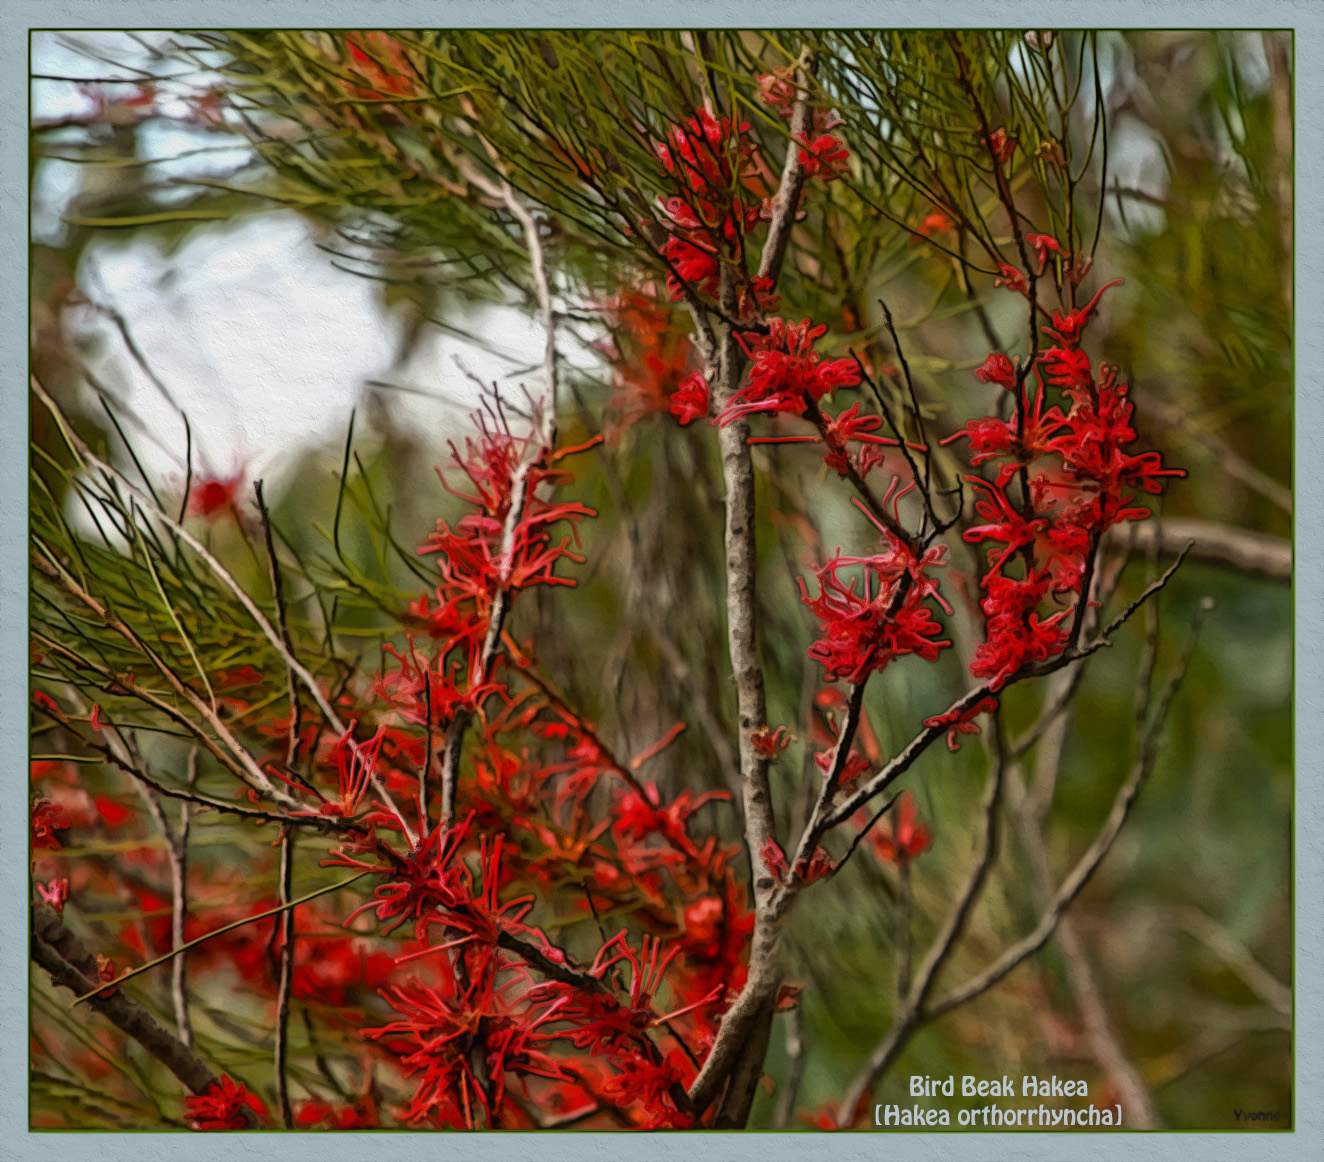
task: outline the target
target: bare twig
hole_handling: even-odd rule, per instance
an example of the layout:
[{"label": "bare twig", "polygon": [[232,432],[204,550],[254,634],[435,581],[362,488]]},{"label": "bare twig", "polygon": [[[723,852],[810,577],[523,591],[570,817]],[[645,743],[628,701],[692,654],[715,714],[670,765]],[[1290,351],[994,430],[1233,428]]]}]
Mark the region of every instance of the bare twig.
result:
[{"label": "bare twig", "polygon": [[1191,906],[1180,910],[1177,917],[1184,928],[1218,956],[1268,1005],[1281,1015],[1290,1019],[1293,1011],[1292,991],[1259,963],[1244,944],[1225,928],[1196,907]]},{"label": "bare twig", "polygon": [[[1094,1057],[1119,1090],[1131,1124],[1140,1129],[1157,1129],[1160,1123],[1150,1090],[1136,1065],[1127,1054],[1111,1018],[1087,951],[1070,914],[1061,916],[1054,934],[1066,964],[1069,985],[1084,1025],[1086,1037]],[[1025,773],[1018,763],[1013,765],[1010,773],[1011,799],[1020,823],[1021,834],[1041,908],[1047,902],[1052,886],[1044,822],[1061,761],[1063,744],[1069,716],[1061,713],[1045,733],[1037,758],[1033,792],[1027,789]],[[1056,677],[1060,684],[1070,671],[1065,671]]]},{"label": "bare twig", "polygon": [[289,1096],[287,1075],[288,1029],[295,954],[295,909],[292,905],[292,871],[296,830],[287,826],[282,830],[279,869],[278,898],[281,905],[290,905],[280,915],[277,926],[281,946],[279,964],[273,1071],[277,1103],[284,1126],[288,1129],[293,1128],[293,1115]]},{"label": "bare twig", "polygon": [[91,1000],[100,991],[118,987],[129,980],[158,966],[216,937],[251,923],[278,915],[287,909],[312,900],[322,895],[345,888],[373,873],[365,871],[294,900],[263,912],[245,917],[216,929],[179,946],[167,954],[140,965],[121,974],[113,980],[74,998],[70,1005],[71,1009],[80,1003]]},{"label": "bare twig", "polygon": [[[275,549],[269,512],[265,503],[262,480],[257,480],[254,485],[255,496],[261,518],[268,557],[278,627],[289,657],[293,658],[295,654],[293,641],[289,631],[280,564]],[[286,766],[293,769],[298,756],[301,732],[301,707],[293,670],[287,664],[287,682],[291,713],[287,750]]]},{"label": "bare twig", "polygon": [[[174,830],[169,823],[162,808],[150,790],[139,779],[135,785],[163,835],[171,874],[171,948],[177,948],[185,942],[185,927],[188,905],[186,878],[187,872],[187,842],[190,820],[188,803],[181,805],[179,831]],[[180,955],[172,961],[171,994],[176,1020],[177,1034],[183,1045],[192,1046],[192,1034],[185,983],[186,973],[186,956]]]}]

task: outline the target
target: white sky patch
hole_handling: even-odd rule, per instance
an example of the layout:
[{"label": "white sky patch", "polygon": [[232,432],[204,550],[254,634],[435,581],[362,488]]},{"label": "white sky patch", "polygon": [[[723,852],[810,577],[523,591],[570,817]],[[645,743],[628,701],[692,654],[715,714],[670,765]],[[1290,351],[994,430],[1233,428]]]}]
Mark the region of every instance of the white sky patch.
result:
[{"label": "white sky patch", "polygon": [[[172,256],[148,242],[94,245],[86,255],[78,278],[91,299],[122,315],[140,351],[188,417],[193,430],[195,471],[227,475],[243,465],[250,477],[275,476],[297,445],[338,442],[368,380],[391,377],[397,339],[395,323],[379,309],[374,283],[335,268],[312,244],[310,227],[293,213],[279,212],[197,232]],[[91,370],[111,390],[143,439],[137,450],[149,472],[183,484],[184,427],[179,415],[129,353],[113,322],[95,310],[81,309],[71,319],[80,335],[101,340]],[[504,365],[478,351],[466,353],[478,372],[489,378],[505,373]],[[410,378],[426,379],[422,368]]]}]

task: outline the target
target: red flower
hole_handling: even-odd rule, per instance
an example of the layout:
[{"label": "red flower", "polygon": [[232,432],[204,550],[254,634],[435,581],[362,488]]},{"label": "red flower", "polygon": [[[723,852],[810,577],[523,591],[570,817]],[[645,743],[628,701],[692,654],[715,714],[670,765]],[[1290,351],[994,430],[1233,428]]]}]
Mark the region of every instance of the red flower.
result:
[{"label": "red flower", "polygon": [[35,848],[60,850],[62,846],[61,841],[53,833],[57,830],[65,830],[72,826],[70,820],[64,816],[63,808],[44,797],[38,797],[33,804],[31,810],[32,843]]},{"label": "red flower", "polygon": [[796,94],[795,87],[786,75],[788,71],[779,69],[770,74],[764,74],[757,77],[762,99],[777,108],[783,119],[789,118],[791,112],[789,107]]},{"label": "red flower", "polygon": [[995,482],[995,487],[1003,488],[1019,468],[1062,446],[1063,440],[1054,437],[1064,428],[1070,427],[1068,421],[1057,406],[1044,410],[1044,389],[1041,382],[1033,406],[1024,416],[1022,434],[1018,436],[1016,422],[984,417],[969,422],[962,431],[940,442],[944,445],[960,438],[969,438],[972,455],[970,462],[974,466],[990,459],[1009,457],[1011,461],[1002,468]]},{"label": "red flower", "polygon": [[710,391],[708,383],[701,373],[694,372],[681,382],[671,397],[670,410],[678,419],[681,425],[686,425],[694,420],[707,417],[710,409]]},{"label": "red flower", "polygon": [[1036,254],[1038,265],[1038,273],[1043,274],[1049,250],[1066,256],[1066,252],[1059,242],[1051,236],[1041,234],[1027,233],[1024,240],[1032,246]]},{"label": "red flower", "polygon": [[[913,653],[931,662],[951,641],[933,641],[943,630],[923,602],[928,596],[937,594],[937,585],[924,570],[940,563],[945,549],[930,549],[920,560],[892,533],[883,531],[887,552],[867,558],[834,558],[816,573],[821,595],[811,600],[801,578],[802,600],[822,622],[823,636],[808,652],[824,666],[826,680],[860,681],[869,673],[883,669],[894,658]],[[845,584],[838,575],[842,568],[863,566],[863,592],[856,592],[856,578]]]},{"label": "red flower", "polygon": [[730,185],[733,174],[731,159],[734,154],[737,177],[752,149],[742,138],[749,128],[747,123],[732,123],[727,117],[717,121],[704,109],[698,109],[695,117],[680,125],[672,126],[667,135],[667,143],[657,145],[655,149],[666,173],[676,179],[681,187],[698,195],[721,191]]},{"label": "red flower", "polygon": [[[871,769],[870,763],[853,748],[848,754],[838,781],[839,785],[842,789],[848,789],[865,773]],[[836,758],[836,747],[829,750],[816,753],[814,757],[815,763],[825,776],[829,773]]]},{"label": "red flower", "polygon": [[924,851],[931,845],[932,836],[929,827],[918,820],[918,813],[912,793],[907,791],[901,794],[898,812],[899,817],[892,826],[885,824],[875,828],[869,837],[870,845],[881,860],[902,866]]},{"label": "red flower", "polygon": [[643,416],[667,408],[674,383],[685,375],[690,366],[691,344],[683,331],[673,325],[669,306],[644,291],[622,291],[602,305],[612,332],[605,340],[595,345],[609,358],[613,369],[613,389],[606,408],[614,419],[604,429],[608,443],[615,443],[623,431]]},{"label": "red flower", "polygon": [[980,368],[975,371],[976,378],[985,383],[997,383],[1009,390],[1014,390],[1016,383],[1016,369],[1009,357],[1000,353],[991,353]]},{"label": "red flower", "polygon": [[660,1061],[652,1061],[636,1056],[625,1062],[619,1074],[604,1084],[602,1090],[604,1095],[628,1107],[640,1102],[648,1116],[646,1128],[681,1127],[691,1124],[691,1119],[677,1111],[670,1096],[673,1086],[683,1086],[687,1063],[677,1052]]},{"label": "red flower", "polygon": [[50,880],[48,884],[37,883],[36,887],[39,895],[43,901],[55,910],[57,914],[62,914],[64,905],[68,898],[70,882],[69,877],[58,877]]},{"label": "red flower", "polygon": [[369,1095],[350,1105],[335,1107],[326,1102],[315,1099],[306,1100],[297,1106],[294,1116],[294,1125],[306,1129],[320,1128],[342,1130],[379,1127],[380,1123],[375,1100]]},{"label": "red flower", "polygon": [[366,82],[368,87],[345,83],[346,90],[361,98],[385,101],[393,95],[417,96],[426,91],[416,77],[402,45],[398,40],[383,31],[347,33],[346,38],[350,56],[352,73]]},{"label": "red flower", "polygon": [[757,753],[766,758],[774,759],[780,756],[790,744],[794,737],[785,726],[779,726],[774,730],[768,726],[763,726],[751,732],[750,739]]},{"label": "red flower", "polygon": [[488,950],[470,968],[468,988],[395,987],[381,993],[402,1018],[365,1032],[366,1037],[385,1041],[398,1054],[409,1075],[421,1075],[415,1094],[403,1117],[410,1124],[430,1119],[436,1125],[475,1128],[479,1111],[485,1112],[490,1126],[503,1107],[506,1072],[567,1080],[557,1063],[538,1048],[549,1036],[538,1032],[539,1026],[556,1017],[566,1001],[558,998],[539,1011],[528,994],[509,999],[510,985],[495,985],[499,965],[493,950]]},{"label": "red flower", "polygon": [[1024,274],[1013,266],[1005,262],[999,262],[999,277],[994,279],[994,286],[999,287],[1005,287],[1028,297],[1029,286]]},{"label": "red flower", "polygon": [[1016,139],[1009,137],[1005,129],[999,128],[993,132],[990,138],[981,138],[981,142],[987,146],[999,164],[1004,164],[1010,159],[1017,145]]},{"label": "red flower", "polygon": [[835,135],[823,134],[810,141],[807,136],[798,139],[805,148],[800,149],[798,160],[806,178],[818,177],[824,184],[846,174],[845,164],[849,156],[849,152]]},{"label": "red flower", "polygon": [[783,851],[773,838],[769,837],[764,843],[760,853],[763,864],[779,883],[788,884],[793,879],[806,886],[831,874],[836,868],[836,864],[822,847],[816,847],[812,854],[798,862],[793,872],[788,867],[788,861]]},{"label": "red flower", "polygon": [[242,1129],[252,1124],[261,1122],[265,1111],[259,1099],[250,1093],[243,1084],[234,1082],[228,1075],[224,1075],[214,1082],[204,1094],[184,1098],[185,1121],[189,1128],[196,1131]]},{"label": "red flower", "polygon": [[959,749],[959,734],[980,734],[979,728],[972,720],[981,714],[994,712],[999,706],[996,698],[984,698],[967,710],[926,719],[924,724],[929,727],[947,730],[947,746],[950,751],[955,752]]},{"label": "red flower", "polygon": [[[1117,279],[1103,285],[1087,305],[1065,316],[1055,311],[1053,317],[1053,327],[1043,329],[1059,343],[1070,346],[1078,344],[1080,331],[1096,314],[1098,304],[1104,292],[1113,287],[1122,284],[1124,280]],[[1028,235],[1026,239],[1040,236]]]},{"label": "red flower", "polygon": [[760,850],[760,859],[764,867],[778,882],[783,883],[787,881],[789,868],[787,859],[782,849],[775,839],[770,836],[764,842]]},{"label": "red flower", "polygon": [[1045,572],[1032,572],[1025,580],[1016,580],[992,572],[983,581],[989,595],[980,603],[987,617],[986,640],[978,648],[970,669],[975,676],[989,678],[991,690],[997,691],[1028,662],[1045,660],[1061,652],[1068,640],[1066,632],[1057,624],[1071,613],[1070,607],[1041,620],[1036,610],[1049,589],[1049,575]]},{"label": "red flower", "polygon": [[189,510],[191,514],[209,519],[222,512],[238,514],[237,505],[238,492],[244,478],[243,470],[230,478],[200,478],[195,480],[189,495]]},{"label": "red flower", "polygon": [[[929,238],[951,229],[955,224],[953,220],[947,213],[940,209],[936,209],[924,218],[916,230],[916,234]],[[912,238],[912,242],[917,242],[918,238]]]},{"label": "red flower", "polygon": [[861,448],[854,464],[850,461],[848,440],[871,445],[899,447],[899,441],[874,434],[884,421],[879,415],[859,415],[860,405],[858,401],[836,417],[826,415],[822,433],[829,450],[823,461],[844,477],[852,466],[862,478],[884,461],[884,455],[874,447]]}]

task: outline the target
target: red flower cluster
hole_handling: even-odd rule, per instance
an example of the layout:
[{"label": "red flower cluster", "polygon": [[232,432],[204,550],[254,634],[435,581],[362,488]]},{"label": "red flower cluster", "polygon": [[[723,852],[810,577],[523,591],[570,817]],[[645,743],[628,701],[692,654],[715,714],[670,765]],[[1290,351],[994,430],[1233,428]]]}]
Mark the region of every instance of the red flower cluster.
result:
[{"label": "red flower cluster", "polygon": [[[809,654],[823,665],[825,680],[860,681],[873,672],[882,670],[892,659],[912,653],[932,662],[952,642],[935,640],[943,631],[925,602],[930,595],[942,603],[928,569],[942,564],[946,547],[931,548],[918,558],[912,549],[892,533],[882,529],[885,552],[866,558],[835,557],[816,573],[820,592],[813,600],[800,579],[802,599],[822,623],[823,636],[809,648]],[[862,567],[863,591],[856,592],[856,577],[844,583],[839,575],[844,568]]]},{"label": "red flower cluster", "polygon": [[264,1120],[265,1108],[257,1097],[249,1092],[243,1084],[234,1082],[227,1074],[211,1084],[204,1094],[184,1098],[185,1121],[189,1128],[196,1131],[241,1129],[249,1125],[257,1124]]},{"label": "red flower cluster", "polygon": [[33,803],[31,811],[32,847],[59,850],[63,846],[54,831],[68,829],[72,822],[65,816],[62,806],[44,797],[38,797]]},{"label": "red flower cluster", "polygon": [[803,147],[800,151],[798,160],[807,178],[817,177],[820,181],[827,183],[845,174],[849,152],[834,134],[821,134],[811,140],[807,137],[798,139]]},{"label": "red flower cluster", "polygon": [[[583,562],[570,548],[571,536],[553,545],[549,527],[565,520],[573,528],[580,519],[597,514],[575,502],[554,504],[538,496],[539,485],[565,483],[570,474],[548,467],[546,448],[526,464],[525,457],[533,436],[514,437],[506,427],[489,428],[480,416],[480,439],[466,441],[466,455],[454,451],[455,461],[476,488],[473,495],[447,488],[480,510],[460,519],[453,531],[443,519],[418,552],[437,555],[443,582],[436,592],[440,609],[429,616],[435,634],[480,642],[485,634],[492,603],[498,591],[523,589],[536,584],[573,585],[573,580],[555,575],[554,567],[562,558]],[[524,476],[525,496],[523,511],[507,544],[504,528],[519,473]]]},{"label": "red flower cluster", "polygon": [[710,410],[710,388],[704,376],[698,372],[694,372],[681,382],[671,397],[670,409],[683,426],[694,420],[708,417]]},{"label": "red flower cluster", "polygon": [[694,118],[669,130],[665,144],[656,145],[657,156],[678,194],[662,203],[663,224],[670,234],[661,251],[670,268],[666,279],[672,300],[683,299],[686,286],[703,295],[716,296],[723,252],[739,250],[742,237],[759,221],[759,204],[742,200],[741,189],[750,172],[751,145],[745,138],[749,124],[714,118],[701,108]]},{"label": "red flower cluster", "polygon": [[779,318],[773,318],[767,335],[740,336],[740,341],[751,362],[745,387],[735,394],[717,419],[722,427],[747,414],[761,411],[802,416],[810,401],[816,402],[837,388],[857,386],[860,381],[859,367],[853,358],[823,359],[813,348],[813,342],[826,333],[826,325],[815,326],[807,319],[796,325]]},{"label": "red flower cluster", "polygon": [[[1076,593],[1079,603],[1088,559],[1100,537],[1112,524],[1148,517],[1148,510],[1134,505],[1130,488],[1159,493],[1166,478],[1185,473],[1164,467],[1158,452],[1131,452],[1137,434],[1131,422],[1133,407],[1114,367],[1101,363],[1096,377],[1088,355],[1079,348],[1081,332],[1095,312],[1102,293],[1116,282],[1103,287],[1085,307],[1066,313],[1054,312],[1052,327],[1044,329],[1054,343],[1030,372],[1038,381],[1031,401],[1027,374],[1020,389],[1021,417],[1007,422],[985,417],[970,423],[958,436],[970,440],[972,465],[991,460],[1004,462],[994,482],[966,477],[981,495],[974,505],[983,522],[964,533],[967,542],[991,544],[988,570],[982,580],[986,635],[972,663],[972,672],[998,690],[1029,663],[1053,658],[1069,645],[1064,624],[1075,605],[1042,617],[1038,610],[1048,594]],[[1017,391],[1018,371],[1005,355],[993,354],[976,373],[978,378]],[[1063,253],[1061,245],[1049,236],[1029,235],[1042,265],[1048,252]],[[1044,405],[1048,386],[1060,389],[1070,409]],[[1014,499],[1007,490],[1018,475],[1029,484],[1022,499]],[[1024,562],[1020,579],[1007,574],[1011,561]]]},{"label": "red flower cluster", "polygon": [[399,40],[384,31],[373,31],[346,33],[351,71],[365,82],[364,86],[352,85],[346,87],[355,97],[368,100],[389,101],[392,96],[417,97],[427,91],[407,57],[404,46]]},{"label": "red flower cluster", "polygon": [[675,384],[689,373],[693,356],[692,345],[684,329],[674,324],[669,305],[655,299],[650,282],[639,291],[622,291],[602,306],[611,332],[605,341],[595,346],[610,360],[613,376],[612,393],[605,409],[612,420],[603,428],[608,445],[614,444],[626,429],[645,415],[670,408],[676,412]]},{"label": "red flower cluster", "polygon": [[959,751],[959,735],[964,734],[979,734],[981,729],[972,720],[985,713],[991,713],[997,710],[999,704],[997,699],[991,697],[982,699],[968,709],[930,718],[925,720],[925,726],[946,731],[948,750],[954,752]]}]

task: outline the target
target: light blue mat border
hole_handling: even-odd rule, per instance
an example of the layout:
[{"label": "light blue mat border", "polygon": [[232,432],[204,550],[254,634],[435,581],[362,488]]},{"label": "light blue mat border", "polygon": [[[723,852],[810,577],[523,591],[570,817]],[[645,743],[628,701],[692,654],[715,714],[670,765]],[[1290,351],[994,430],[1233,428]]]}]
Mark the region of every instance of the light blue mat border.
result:
[{"label": "light blue mat border", "polygon": [[[1324,8],[1317,0],[1203,1],[1199,4],[1134,0],[1059,0],[1054,4],[963,0],[921,7],[912,0],[843,3],[836,0],[678,3],[506,0],[459,4],[449,0],[318,1],[212,0],[207,3],[90,0],[63,2],[2,0],[0,12],[0,321],[0,498],[0,746],[8,786],[0,819],[0,1067],[0,1159],[167,1162],[280,1157],[287,1162],[376,1162],[537,1157],[543,1162],[719,1158],[770,1162],[813,1157],[845,1162],[902,1156],[908,1159],[1175,1160],[1317,1159],[1324,1155],[1324,1008],[1320,994],[1324,956],[1324,730],[1324,553],[1321,546],[1324,476],[1310,470],[1321,459],[1309,433],[1324,430],[1324,211]],[[543,1134],[450,1135],[402,1133],[363,1135],[29,1134],[27,1130],[27,830],[20,789],[26,782],[26,337],[27,29],[301,26],[542,26],[703,27],[912,26],[926,21],[952,27],[1280,27],[1295,29],[1296,167],[1296,464],[1307,466],[1296,480],[1296,512],[1305,514],[1296,531],[1296,928],[1294,1133],[901,1134],[881,1131],[844,1134]]]}]

